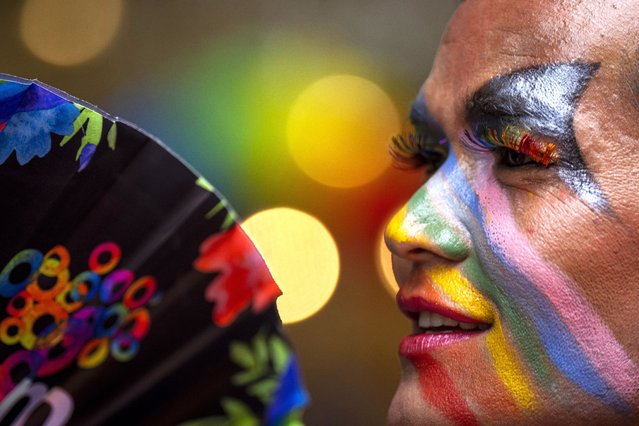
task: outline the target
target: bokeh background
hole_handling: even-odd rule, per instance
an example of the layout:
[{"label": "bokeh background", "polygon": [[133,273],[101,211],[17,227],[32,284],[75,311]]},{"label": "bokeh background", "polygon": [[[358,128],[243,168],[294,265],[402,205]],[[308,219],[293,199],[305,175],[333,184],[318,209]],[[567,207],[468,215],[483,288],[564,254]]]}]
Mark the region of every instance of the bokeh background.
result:
[{"label": "bokeh background", "polygon": [[[136,124],[156,136],[204,175],[256,229],[256,243],[263,241],[266,259],[289,297],[281,307],[286,329],[302,360],[303,376],[313,399],[304,419],[309,424],[382,425],[399,377],[398,342],[409,330],[409,323],[398,313],[380,257],[380,240],[385,222],[419,185],[421,174],[393,170],[386,149],[392,135],[407,129],[408,108],[430,68],[443,28],[459,2],[455,0],[192,0],[168,1],[140,0],[26,0],[4,2],[0,22],[2,49],[0,72],[38,79]],[[291,314],[285,304],[299,309]]]}]

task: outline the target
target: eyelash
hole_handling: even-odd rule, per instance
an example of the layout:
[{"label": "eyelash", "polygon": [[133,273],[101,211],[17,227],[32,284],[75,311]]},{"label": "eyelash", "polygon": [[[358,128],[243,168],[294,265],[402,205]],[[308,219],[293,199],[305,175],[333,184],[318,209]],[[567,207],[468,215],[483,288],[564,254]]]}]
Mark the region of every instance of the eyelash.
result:
[{"label": "eyelash", "polygon": [[406,170],[411,170],[418,169],[425,167],[428,175],[434,173],[445,160],[448,154],[448,142],[446,138],[437,139],[415,131],[411,131],[405,134],[401,134],[393,137],[389,147],[389,151],[393,159],[393,166],[399,169]]},{"label": "eyelash", "polygon": [[[471,132],[464,130],[460,136],[461,143],[470,151],[481,152],[495,151],[501,148],[505,148],[508,152],[502,152],[502,160],[511,160],[513,152],[521,154],[529,158],[534,162],[547,166],[558,163],[558,155],[555,144],[543,141],[533,136],[525,129],[521,127],[512,125],[507,125],[502,128],[501,132],[489,127],[479,128]],[[527,164],[526,162],[516,164],[511,164],[511,166]]]}]

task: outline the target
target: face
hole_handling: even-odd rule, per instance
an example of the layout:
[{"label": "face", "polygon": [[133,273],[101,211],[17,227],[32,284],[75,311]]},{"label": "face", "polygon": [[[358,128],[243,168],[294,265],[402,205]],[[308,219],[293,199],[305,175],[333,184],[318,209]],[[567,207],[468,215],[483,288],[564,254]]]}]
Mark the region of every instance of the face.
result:
[{"label": "face", "polygon": [[[635,1],[549,1],[471,0],[461,5],[445,33],[432,71],[417,98],[410,115],[417,133],[396,143],[396,157],[407,163],[424,162],[427,169],[437,169],[389,223],[385,237],[393,255],[393,267],[400,289],[397,299],[401,310],[413,321],[413,333],[402,340],[399,350],[403,368],[402,379],[388,414],[391,424],[615,424],[639,422],[639,328],[633,324],[639,310],[639,190],[639,20],[639,4]],[[441,165],[437,156],[448,151]]]}]

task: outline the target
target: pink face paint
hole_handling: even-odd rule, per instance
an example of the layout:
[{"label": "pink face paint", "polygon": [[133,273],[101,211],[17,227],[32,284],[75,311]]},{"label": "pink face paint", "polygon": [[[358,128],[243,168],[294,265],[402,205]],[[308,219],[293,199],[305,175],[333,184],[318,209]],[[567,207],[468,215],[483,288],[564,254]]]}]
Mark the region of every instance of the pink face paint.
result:
[{"label": "pink face paint", "polygon": [[[591,363],[599,368],[600,373],[609,385],[630,401],[636,393],[637,383],[637,366],[627,355],[610,330],[579,291],[571,279],[556,267],[545,262],[534,250],[525,236],[521,233],[512,213],[509,200],[497,183],[486,173],[482,176],[477,177],[474,182],[481,206],[485,212],[490,212],[493,219],[486,221],[486,230],[491,239],[508,257],[512,265],[524,275],[550,301],[579,344],[580,348],[587,356]],[[614,359],[614,364],[608,361]]]}]

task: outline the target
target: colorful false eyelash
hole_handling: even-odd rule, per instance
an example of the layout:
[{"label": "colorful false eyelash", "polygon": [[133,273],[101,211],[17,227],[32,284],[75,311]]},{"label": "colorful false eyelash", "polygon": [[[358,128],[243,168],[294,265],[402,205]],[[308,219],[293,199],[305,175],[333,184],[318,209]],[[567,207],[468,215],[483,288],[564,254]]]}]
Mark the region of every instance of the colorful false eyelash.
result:
[{"label": "colorful false eyelash", "polygon": [[405,170],[414,169],[425,167],[428,174],[433,173],[445,160],[448,154],[448,141],[444,138],[435,141],[435,138],[412,131],[407,134],[401,134],[393,137],[389,149],[395,167]]},{"label": "colorful false eyelash", "polygon": [[468,130],[464,130],[460,138],[463,145],[470,150],[479,151],[491,151],[498,147],[504,147],[525,155],[529,156],[532,160],[545,166],[557,163],[558,159],[558,154],[555,144],[540,140],[529,133],[526,129],[512,125],[505,125],[501,132],[491,128],[486,128],[481,132],[475,131],[471,134]]}]

